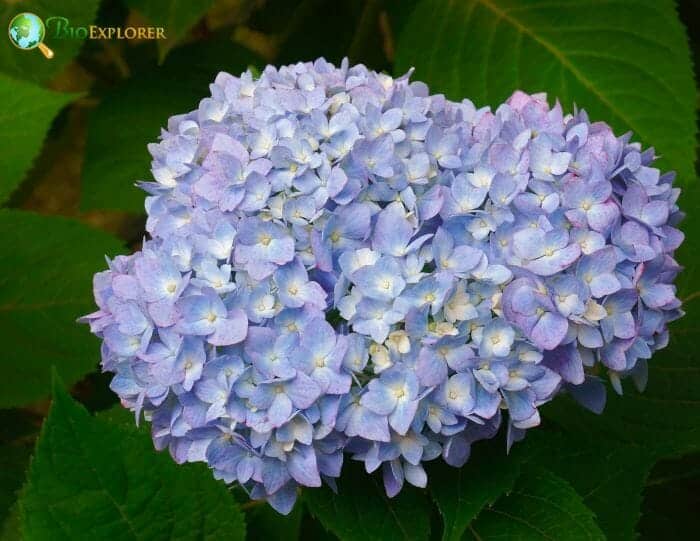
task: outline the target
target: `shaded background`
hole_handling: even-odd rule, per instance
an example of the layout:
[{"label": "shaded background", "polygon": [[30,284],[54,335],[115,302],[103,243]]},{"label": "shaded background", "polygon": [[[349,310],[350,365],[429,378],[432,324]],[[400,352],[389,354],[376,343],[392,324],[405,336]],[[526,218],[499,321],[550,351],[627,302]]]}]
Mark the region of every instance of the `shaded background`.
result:
[{"label": "shaded background", "polygon": [[[143,193],[133,186],[135,180],[147,180],[150,158],[144,144],[155,139],[168,116],[194,108],[218,70],[239,72],[250,66],[259,69],[268,63],[281,64],[323,57],[336,62],[346,56],[379,71],[394,72],[397,42],[417,1],[413,0],[289,0],[211,0],[165,13],[167,2],[128,0],[28,2],[6,1],[0,4],[2,18],[25,9],[55,13],[76,13],[74,20],[94,20],[86,4],[97,6],[94,22],[101,26],[147,25],[152,21],[162,23],[173,38],[166,42],[86,41],[75,58],[70,48],[81,44],[45,40],[58,54],[50,66],[37,54],[14,51],[4,42],[0,60],[4,71],[58,92],[81,94],[52,118],[45,118],[46,136],[21,184],[14,190],[6,206],[47,215],[68,216],[121,238],[130,251],[138,248],[144,230]],[[666,460],[656,465],[645,483],[638,530],[641,539],[683,539],[696,536],[700,503],[700,455],[695,453],[678,460]],[[50,401],[39,397],[24,407],[0,409],[0,522],[4,520],[25,477],[25,468]],[[108,388],[109,378],[96,370],[73,384],[71,393],[92,411],[107,410],[117,402]],[[683,0],[678,3],[680,17],[688,31],[694,65],[699,65],[700,1]],[[299,531],[299,539],[334,538],[307,513],[296,515],[289,531]],[[249,514],[249,539],[265,538],[268,516],[257,518],[254,511]],[[15,54],[34,54],[32,67],[13,65]],[[45,240],[41,236],[13,241],[41,244]],[[87,345],[98,360],[96,340]],[[14,538],[6,525],[3,539]],[[13,145],[12,140],[5,138],[0,144]],[[685,208],[689,213],[700,212],[698,208]],[[9,175],[11,169],[3,169],[0,176]]]}]

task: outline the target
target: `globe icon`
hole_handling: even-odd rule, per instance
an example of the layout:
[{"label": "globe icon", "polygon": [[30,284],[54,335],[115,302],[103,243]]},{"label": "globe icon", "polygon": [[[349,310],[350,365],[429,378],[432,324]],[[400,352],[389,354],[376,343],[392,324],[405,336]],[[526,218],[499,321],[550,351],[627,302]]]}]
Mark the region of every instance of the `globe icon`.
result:
[{"label": "globe icon", "polygon": [[22,49],[32,49],[36,47],[43,41],[45,33],[45,29],[43,21],[37,16],[31,13],[20,13],[11,20],[9,27],[9,33],[11,41],[18,47]]},{"label": "globe icon", "polygon": [[12,19],[9,25],[8,31],[11,42],[17,47],[24,50],[30,50],[38,47],[42,53],[47,58],[53,58],[53,51],[43,44],[45,33],[45,26],[41,18],[34,14],[25,12],[17,15]]}]

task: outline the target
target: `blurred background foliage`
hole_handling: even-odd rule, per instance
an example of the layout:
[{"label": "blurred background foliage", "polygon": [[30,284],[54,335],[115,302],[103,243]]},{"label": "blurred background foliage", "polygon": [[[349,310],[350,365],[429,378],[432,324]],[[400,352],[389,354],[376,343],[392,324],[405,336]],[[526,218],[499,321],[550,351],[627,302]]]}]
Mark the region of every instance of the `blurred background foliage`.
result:
[{"label": "blurred background foliage", "polygon": [[[700,369],[695,353],[698,333],[700,195],[696,181],[697,88],[691,69],[698,61],[700,3],[689,0],[449,0],[0,0],[1,22],[22,11],[68,17],[74,26],[164,26],[167,41],[45,39],[57,56],[49,62],[36,51],[19,51],[4,39],[0,45],[0,330],[3,346],[0,365],[0,541],[20,539],[450,539],[696,539],[700,501]],[[147,143],[156,139],[168,116],[193,109],[218,71],[242,71],[321,57],[337,62],[344,57],[396,76],[415,66],[415,77],[452,99],[471,98],[478,106],[500,104],[514,89],[546,91],[569,111],[577,104],[621,133],[630,129],[645,146],[655,146],[663,168],[679,172],[687,240],[678,258],[687,267],[679,283],[688,315],[673,327],[671,347],[653,358],[648,390],[641,395],[626,386],[626,397],[611,397],[603,417],[594,417],[563,397],[544,409],[544,423],[506,458],[503,437],[476,446],[472,460],[461,470],[433,466],[429,491],[405,490],[399,498],[388,500],[375,480],[351,465],[341,479],[338,497],[327,490],[308,490],[293,513],[285,518],[212,480],[205,468],[175,466],[167,455],[154,453],[145,427],[137,430],[108,389],[109,377],[98,372],[99,342],[74,320],[92,310],[91,275],[105,266],[103,257],[138,249],[144,230],[143,194],[133,182],[150,179]],[[52,402],[51,367],[56,369]]]}]

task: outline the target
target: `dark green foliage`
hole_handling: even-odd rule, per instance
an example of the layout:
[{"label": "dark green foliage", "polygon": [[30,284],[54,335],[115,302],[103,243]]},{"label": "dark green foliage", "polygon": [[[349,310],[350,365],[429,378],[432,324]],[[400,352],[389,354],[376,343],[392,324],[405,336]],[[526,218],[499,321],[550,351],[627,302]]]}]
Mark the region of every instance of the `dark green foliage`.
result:
[{"label": "dark green foliage", "polygon": [[549,540],[554,539],[564,541],[606,539],[597,525],[593,512],[586,506],[580,497],[566,481],[544,469],[525,470],[512,491],[499,499],[494,505],[484,510],[469,528],[472,538],[476,540],[507,539],[517,541]]},{"label": "dark green foliage", "polygon": [[144,193],[133,184],[140,180],[151,180],[149,170],[151,159],[146,147],[148,143],[157,141],[160,130],[172,114],[186,113],[196,108],[200,100],[208,94],[208,86],[220,70],[239,74],[256,60],[254,55],[240,48],[214,40],[185,47],[174,52],[163,66],[143,65],[132,78],[110,90],[90,117],[88,137],[83,174],[82,206],[86,209],[112,209],[143,212]]},{"label": "dark green foliage", "polygon": [[[696,357],[700,298],[700,192],[695,173],[697,96],[686,32],[697,42],[697,2],[680,1],[683,28],[674,0],[196,0],[32,0],[0,3],[4,23],[20,11],[68,17],[73,26],[163,25],[169,39],[158,43],[45,38],[57,56],[49,62],[37,51],[19,51],[4,38],[0,47],[0,206],[0,270],[0,333],[3,343],[0,407],[25,409],[0,410],[0,541],[82,539],[382,540],[537,539],[576,540],[691,539],[697,537],[700,481],[700,370]],[[90,277],[106,266],[103,258],[136,249],[133,220],[124,213],[143,214],[144,194],[133,183],[150,179],[147,143],[156,141],[169,116],[194,109],[219,70],[234,72],[323,57],[338,62],[344,57],[398,76],[415,66],[414,78],[452,99],[470,98],[477,106],[499,104],[517,88],[530,92],[545,91],[569,113],[576,104],[622,133],[632,129],[634,140],[656,148],[660,167],[678,171],[686,240],[677,257],[685,269],[677,283],[688,314],[672,326],[670,346],[651,359],[648,388],[641,394],[627,381],[621,398],[610,391],[603,415],[590,414],[565,395],[543,408],[543,423],[506,454],[504,434],[474,445],[469,463],[457,470],[438,461],[428,465],[429,485],[424,491],[408,486],[393,500],[385,496],[380,472],[370,475],[348,456],[336,495],[329,488],[304,490],[295,509],[287,518],[214,479],[202,464],[180,466],[153,448],[147,422],[136,430],[132,415],[114,404],[107,377],[98,375],[98,343],[75,318],[94,310]],[[56,383],[50,410],[48,404],[52,364],[78,400]]]},{"label": "dark green foliage", "polygon": [[94,310],[91,284],[93,274],[105,266],[104,255],[114,256],[123,251],[123,243],[111,235],[65,218],[43,216],[29,212],[6,209],[0,211],[0,236],[3,240],[4,249],[0,261],[0,327],[3,331],[4,350],[0,360],[4,375],[0,380],[0,407],[23,405],[49,395],[50,366],[54,364],[66,382],[73,383],[96,368],[99,349],[85,325],[76,325],[76,319]]},{"label": "dark green foliage", "polygon": [[243,540],[245,536],[245,521],[224,484],[213,479],[207,468],[199,464],[179,467],[165,454],[156,454],[147,432],[93,417],[65,391],[58,380],[54,378],[52,405],[38,441],[29,471],[27,483],[19,499],[22,531],[28,541],[39,540],[114,539]]},{"label": "dark green foliage", "polygon": [[176,0],[127,0],[127,5],[135,9],[147,17],[152,24],[163,28],[166,32],[167,39],[163,41],[158,41],[159,59],[164,59],[166,54],[207,11],[215,0],[190,0],[183,2]]},{"label": "dark green foliage", "polygon": [[41,147],[52,120],[63,107],[74,99],[76,95],[49,91],[32,83],[14,79],[0,73],[0,141],[3,141],[3,150],[0,156],[0,204],[5,202],[21,182]]},{"label": "dark green foliage", "polygon": [[443,541],[459,541],[469,525],[485,507],[490,507],[503,494],[511,491],[520,471],[520,461],[518,457],[507,457],[502,441],[498,439],[475,447],[468,463],[460,469],[453,468],[441,462],[437,462],[428,470],[432,497],[439,509],[444,523]]},{"label": "dark green foliage", "polygon": [[351,541],[361,541],[424,540],[429,538],[429,507],[425,494],[411,487],[405,487],[398,496],[390,499],[385,494],[380,475],[367,475],[359,464],[347,461],[344,467],[344,474],[338,485],[338,494],[334,494],[330,489],[306,490],[304,494],[304,500],[312,515],[319,520],[324,527],[341,539]]},{"label": "dark green foliage", "polygon": [[[46,45],[52,49],[56,56],[48,62],[37,49],[29,51],[20,51],[7,39],[0,40],[0,70],[15,78],[38,82],[48,81],[60,72],[78,53],[84,41],[83,39],[72,39],[58,38],[54,35],[56,27],[49,20],[44,41]],[[54,0],[27,0],[21,2],[7,1],[0,3],[0,20],[3,26],[9,24],[12,17],[23,11],[34,13],[46,21],[51,17],[60,17],[68,19],[72,28],[86,27],[94,21],[100,0],[62,0],[58,2]],[[47,124],[51,119],[51,115],[45,115]],[[0,100],[0,104],[5,105],[5,100]],[[23,95],[17,93],[17,98]]]},{"label": "dark green foliage", "polygon": [[528,92],[547,92],[552,100],[559,99],[566,111],[570,111],[575,103],[587,110],[593,120],[604,120],[620,132],[632,130],[645,146],[654,146],[664,158],[660,165],[678,170],[683,186],[694,183],[695,109],[693,75],[684,29],[676,17],[673,0],[626,0],[614,3],[583,0],[571,0],[553,3],[548,0],[476,0],[465,2],[452,2],[448,0],[426,0],[420,2],[402,33],[397,56],[397,73],[416,66],[416,76],[452,99],[470,98],[478,106],[499,104],[518,88]]}]

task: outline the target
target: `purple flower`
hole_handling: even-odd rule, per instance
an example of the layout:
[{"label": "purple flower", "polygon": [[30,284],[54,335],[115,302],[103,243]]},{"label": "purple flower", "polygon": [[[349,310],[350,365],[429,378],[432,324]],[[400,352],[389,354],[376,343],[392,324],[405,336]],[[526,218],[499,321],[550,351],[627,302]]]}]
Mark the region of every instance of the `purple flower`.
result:
[{"label": "purple flower", "polygon": [[382,373],[379,379],[372,380],[368,385],[368,391],[361,397],[360,404],[378,415],[386,416],[391,427],[403,436],[408,430],[418,407],[419,384],[417,377],[409,370],[390,370]]},{"label": "purple flower", "polygon": [[279,225],[254,218],[249,218],[240,223],[236,240],[235,257],[236,263],[241,265],[256,279],[262,279],[268,276],[279,266],[286,264],[294,259],[294,239]]},{"label": "purple flower", "polygon": [[402,204],[398,202],[390,203],[384,210],[379,213],[372,237],[372,248],[382,253],[397,257],[403,256],[417,249],[427,240],[428,236],[423,236],[410,243],[410,239],[414,236],[414,229],[407,219],[405,210]]},{"label": "purple flower", "polygon": [[566,117],[558,103],[550,108],[546,95],[517,92],[495,110],[430,94],[425,84],[374,72],[345,60],[337,67],[321,59],[237,77],[220,72],[195,112],[171,117],[158,143],[150,145],[154,182],[138,184],[146,190],[147,237],[140,252],[108,261],[109,270],[96,274],[93,285],[98,310],[82,319],[102,341],[102,368],[114,374],[110,387],[126,407],[150,420],[155,447],[168,450],[177,462],[206,461],[216,478],[239,483],[252,499],[264,499],[280,513],[290,513],[300,487],[335,486],[346,452],[372,472],[381,469],[387,494],[394,497],[406,483],[424,488],[428,479],[423,464],[439,457],[455,467],[465,463],[476,440],[494,437],[504,419],[508,447],[541,421],[538,408],[564,390],[595,412],[603,409],[605,387],[592,373],[605,374],[619,393],[624,376],[644,386],[649,359],[669,342],[668,323],[683,314],[673,283],[680,269],[673,256],[683,239],[674,176],[652,168],[654,154],[580,111]]},{"label": "purple flower", "polygon": [[309,281],[307,270],[297,258],[295,261],[279,268],[274,274],[274,279],[278,288],[278,295],[280,300],[284,306],[292,308],[299,308],[305,305],[309,305],[321,310],[325,309],[326,305],[326,293],[318,283],[313,281]]},{"label": "purple flower", "polygon": [[550,350],[559,345],[566,335],[568,328],[568,324],[566,318],[559,314],[549,296],[546,287],[529,278],[519,278],[510,283],[503,292],[502,302],[504,315],[507,320],[520,328],[533,343],[544,350]]},{"label": "purple flower", "polygon": [[553,150],[550,140],[547,138],[537,137],[530,147],[530,165],[534,178],[538,180],[553,181],[555,176],[563,175],[567,171],[569,163],[571,159],[571,154],[567,152],[557,152]]},{"label": "purple flower", "polygon": [[401,267],[399,262],[395,259],[389,256],[383,256],[373,264],[363,266],[351,274],[351,279],[362,295],[370,299],[381,301],[392,301],[402,292],[406,285],[404,280],[401,275]]},{"label": "purple flower", "polygon": [[354,161],[366,174],[370,174],[385,178],[391,177],[394,173],[394,142],[391,134],[386,134],[371,141],[363,140],[358,141],[352,152],[352,156]]},{"label": "purple flower", "polygon": [[335,330],[323,319],[319,318],[310,321],[301,333],[300,344],[292,356],[292,362],[296,369],[305,372],[318,384],[324,393],[333,394],[344,394],[349,391],[351,384],[351,379],[349,375],[341,371],[343,360],[348,344],[344,337],[336,335]]},{"label": "purple flower", "polygon": [[562,271],[574,263],[581,253],[579,244],[569,244],[569,235],[567,231],[555,229],[546,232],[538,228],[532,229],[528,228],[517,232],[513,237],[514,253],[522,259],[522,267],[541,276],[550,276]]},{"label": "purple flower", "polygon": [[582,258],[577,265],[576,273],[578,278],[588,289],[590,293],[593,297],[600,298],[618,291],[621,287],[620,282],[614,272],[618,259],[616,251],[613,247],[606,247]]},{"label": "purple flower", "polygon": [[619,207],[610,199],[612,192],[612,185],[607,181],[599,181],[588,184],[585,180],[578,178],[565,183],[562,199],[564,207],[570,209],[565,214],[573,225],[580,227],[590,227],[593,231],[603,232],[607,231],[619,215]]},{"label": "purple flower", "polygon": [[388,419],[386,415],[377,414],[361,403],[359,396],[352,393],[344,396],[340,408],[341,412],[337,420],[336,425],[337,429],[342,431],[350,437],[361,437],[371,441],[389,441],[390,437]]},{"label": "purple flower", "polygon": [[625,339],[634,337],[636,330],[636,325],[632,310],[638,302],[638,294],[636,290],[632,289],[623,289],[614,294],[609,296],[603,301],[602,305],[607,314],[600,322],[601,330],[606,341],[610,341],[614,337]]},{"label": "purple flower", "polygon": [[205,289],[202,294],[183,297],[178,303],[178,309],[181,315],[181,319],[178,323],[178,330],[183,333],[187,333],[199,336],[204,336],[211,345],[224,346],[238,343],[245,339],[248,327],[248,320],[244,312],[239,309],[228,310],[219,296],[212,289]]},{"label": "purple flower", "polygon": [[295,408],[303,410],[311,406],[321,394],[321,388],[314,380],[302,372],[297,371],[294,376],[263,381],[258,384],[251,394],[250,401],[251,405],[262,410],[266,410],[266,418],[273,427],[278,427],[285,423],[291,416]]},{"label": "purple flower", "polygon": [[504,357],[509,354],[515,338],[515,332],[508,324],[501,320],[494,320],[485,327],[483,331],[479,348],[479,353],[481,357]]},{"label": "purple flower", "polygon": [[451,234],[442,228],[438,228],[432,243],[432,247],[433,257],[437,268],[442,272],[460,277],[466,277],[467,273],[476,267],[482,262],[483,254],[480,250],[467,245],[455,246],[455,241]]},{"label": "purple flower", "polygon": [[468,373],[457,373],[445,381],[437,391],[438,400],[450,411],[455,414],[465,417],[472,412],[476,402],[476,385],[474,377]]},{"label": "purple flower", "polygon": [[273,328],[259,327],[250,327],[244,348],[245,354],[251,361],[253,366],[266,378],[294,376],[295,372],[290,359],[294,351],[298,346],[298,340],[296,334],[285,334],[279,335]]},{"label": "purple flower", "polygon": [[638,221],[650,227],[657,227],[667,223],[670,209],[668,203],[663,200],[650,200],[642,187],[633,184],[628,187],[622,200],[622,210],[625,215]]}]

